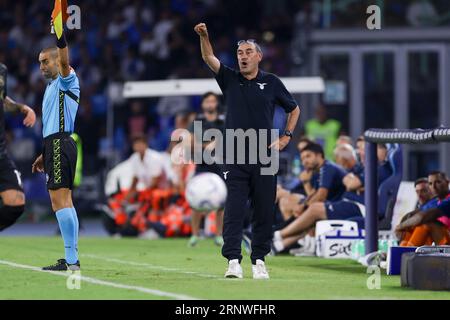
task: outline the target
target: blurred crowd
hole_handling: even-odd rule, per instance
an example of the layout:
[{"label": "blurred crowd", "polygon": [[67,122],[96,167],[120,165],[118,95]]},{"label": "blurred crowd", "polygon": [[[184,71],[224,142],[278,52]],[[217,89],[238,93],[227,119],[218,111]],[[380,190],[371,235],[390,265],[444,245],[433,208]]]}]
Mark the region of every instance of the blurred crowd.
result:
[{"label": "blurred crowd", "polygon": [[[207,22],[213,42],[216,55],[225,63],[235,65],[235,42],[242,38],[256,38],[264,48],[265,58],[261,68],[285,76],[289,75],[290,66],[289,47],[292,38],[294,13],[301,9],[297,1],[288,0],[276,1],[200,1],[178,0],[156,1],[76,1],[81,9],[81,30],[68,31],[67,38],[69,43],[71,64],[80,78],[81,92],[81,101],[76,123],[76,131],[80,136],[83,143],[85,174],[96,173],[105,163],[111,149],[116,150],[116,159],[121,160],[129,154],[131,149],[130,141],[133,136],[145,134],[151,137],[154,149],[163,150],[167,147],[169,134],[175,126],[175,114],[199,109],[200,97],[183,97],[124,101],[121,96],[123,82],[133,80],[148,80],[174,78],[210,78],[211,73],[201,60],[198,39],[192,27],[200,21]],[[9,66],[8,94],[16,100],[32,106],[40,117],[42,98],[46,83],[40,73],[37,58],[39,50],[54,45],[54,38],[50,33],[50,23],[51,1],[20,1],[0,1],[0,61]],[[23,129],[19,117],[11,116],[6,119],[9,136],[17,143],[11,153],[21,170],[40,149],[40,124],[31,130]],[[107,139],[107,109],[114,106],[114,142]],[[26,179],[30,170],[22,170]]]}]

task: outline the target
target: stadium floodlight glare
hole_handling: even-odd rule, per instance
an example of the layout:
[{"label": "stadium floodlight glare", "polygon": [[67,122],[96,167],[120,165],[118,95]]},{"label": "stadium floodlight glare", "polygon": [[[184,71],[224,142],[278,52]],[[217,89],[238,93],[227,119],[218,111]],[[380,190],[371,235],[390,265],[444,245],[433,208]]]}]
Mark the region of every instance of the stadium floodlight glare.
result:
[{"label": "stadium floodlight glare", "polygon": [[[211,91],[218,94],[222,94],[219,87],[214,79],[172,79],[168,80],[148,81],[139,81],[125,82],[123,92],[123,98],[140,98],[151,97],[176,96],[201,95],[208,91]],[[288,91],[293,94],[302,93],[322,93],[325,89],[325,85],[323,79],[320,77],[286,77],[281,79]]]}]

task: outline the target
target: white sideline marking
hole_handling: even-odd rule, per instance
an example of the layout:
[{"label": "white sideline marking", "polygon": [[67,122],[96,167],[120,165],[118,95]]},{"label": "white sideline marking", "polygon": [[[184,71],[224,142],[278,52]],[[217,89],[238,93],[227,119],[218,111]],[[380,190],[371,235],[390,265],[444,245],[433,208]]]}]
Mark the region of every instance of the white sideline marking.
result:
[{"label": "white sideline marking", "polygon": [[135,262],[131,261],[123,260],[90,254],[81,254],[81,256],[115,263],[122,264],[137,266],[144,267],[151,269],[184,274],[193,275],[206,278],[223,278],[216,275],[210,274],[206,274],[193,271],[185,271],[181,269],[166,267],[144,263]]},{"label": "white sideline marking", "polygon": [[[123,289],[132,290],[148,294],[165,297],[173,298],[179,300],[200,300],[197,298],[181,294],[172,293],[159,290],[136,286],[128,285],[106,281],[90,277],[81,276],[81,280],[90,283],[106,286]],[[10,261],[0,260],[0,264],[7,265],[12,267],[26,269],[55,275],[59,276],[68,277],[68,273],[64,272],[51,271],[43,270],[41,268],[33,266],[15,263]]]}]

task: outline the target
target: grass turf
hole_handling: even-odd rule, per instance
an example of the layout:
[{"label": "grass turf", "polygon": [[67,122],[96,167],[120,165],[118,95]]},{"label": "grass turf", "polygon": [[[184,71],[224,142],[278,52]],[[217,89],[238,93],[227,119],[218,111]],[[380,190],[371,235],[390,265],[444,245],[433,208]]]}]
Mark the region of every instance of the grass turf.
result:
[{"label": "grass turf", "polygon": [[[364,267],[350,260],[331,260],[285,256],[270,257],[266,259],[271,279],[267,281],[256,281],[251,278],[251,267],[249,258],[246,254],[243,261],[244,279],[223,279],[226,264],[220,253],[220,249],[213,244],[211,240],[202,240],[196,248],[187,248],[187,239],[141,240],[135,239],[81,238],[79,246],[82,275],[105,281],[148,288],[203,299],[409,299],[450,299],[450,292],[417,291],[400,287],[400,280],[398,276],[387,276],[381,271],[381,290],[369,290],[366,285],[369,275]],[[114,288],[82,281],[80,290],[67,290],[65,278],[45,273],[13,267],[0,263],[1,284],[0,289],[0,299],[169,299],[166,297],[137,291],[132,289]],[[54,262],[63,255],[62,239],[55,237],[0,237],[0,260],[34,266],[43,266]]]}]

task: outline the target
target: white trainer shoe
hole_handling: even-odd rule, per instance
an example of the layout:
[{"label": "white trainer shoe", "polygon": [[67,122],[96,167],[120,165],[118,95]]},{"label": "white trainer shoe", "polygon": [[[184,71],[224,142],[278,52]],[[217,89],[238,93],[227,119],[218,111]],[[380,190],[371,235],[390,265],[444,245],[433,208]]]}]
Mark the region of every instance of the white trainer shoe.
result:
[{"label": "white trainer shoe", "polygon": [[257,259],[256,261],[256,265],[252,265],[253,279],[269,279],[269,275],[266,269],[264,261]]},{"label": "white trainer shoe", "polygon": [[228,268],[225,274],[225,278],[237,278],[242,279],[243,277],[243,271],[238,259],[232,259],[234,260],[230,260],[229,263]]}]

